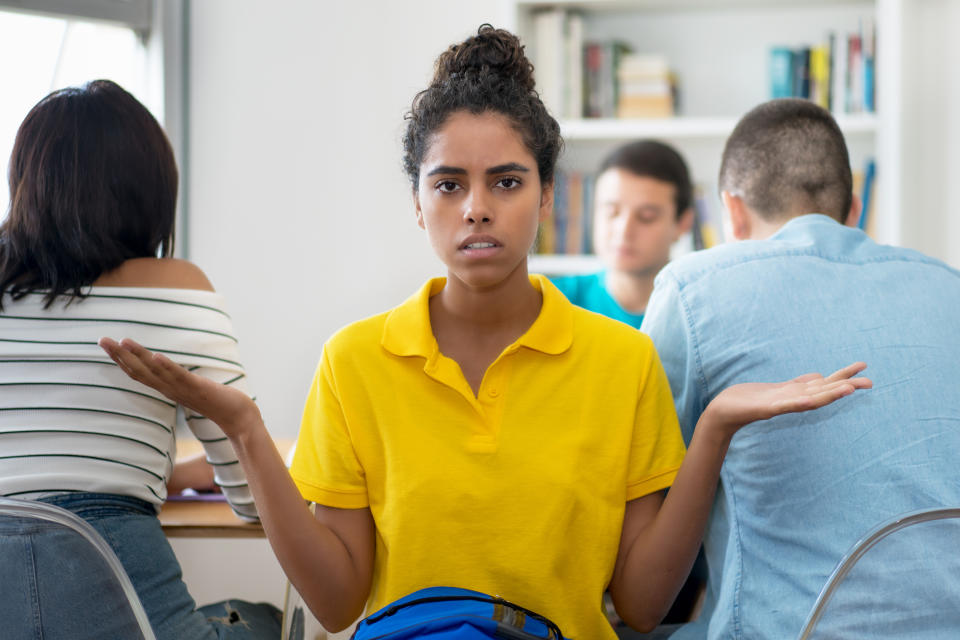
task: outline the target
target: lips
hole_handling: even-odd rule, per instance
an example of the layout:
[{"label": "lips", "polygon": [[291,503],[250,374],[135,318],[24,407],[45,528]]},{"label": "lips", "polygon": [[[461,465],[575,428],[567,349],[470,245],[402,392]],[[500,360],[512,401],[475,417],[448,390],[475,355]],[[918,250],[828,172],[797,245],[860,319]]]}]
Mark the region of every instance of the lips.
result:
[{"label": "lips", "polygon": [[471,235],[464,239],[459,246],[460,250],[473,251],[487,250],[497,248],[502,246],[496,239],[490,236],[482,235]]}]

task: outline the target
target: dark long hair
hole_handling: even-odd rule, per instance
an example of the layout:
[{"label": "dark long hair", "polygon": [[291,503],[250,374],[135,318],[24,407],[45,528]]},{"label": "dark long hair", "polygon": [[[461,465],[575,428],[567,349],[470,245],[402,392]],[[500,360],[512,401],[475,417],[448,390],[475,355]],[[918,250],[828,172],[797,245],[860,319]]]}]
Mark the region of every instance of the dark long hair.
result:
[{"label": "dark long hair", "polygon": [[533,66],[524,54],[524,47],[515,34],[485,24],[480,26],[476,35],[450,47],[438,57],[430,86],[416,95],[407,116],[407,127],[403,142],[404,148],[403,165],[415,191],[418,187],[420,166],[432,136],[455,111],[467,111],[474,114],[494,112],[505,116],[519,133],[525,145],[536,160],[541,184],[553,183],[555,165],[563,144],[558,123],[549,113],[535,90]]},{"label": "dark long hair", "polygon": [[83,288],[92,284],[100,275],[114,269],[130,258],[172,256],[178,173],[171,145],[156,119],[130,94],[110,80],[95,80],[83,86],[62,89],[49,94],[30,110],[17,132],[9,168],[10,206],[8,217],[0,227],[0,296],[9,292],[15,300],[31,291],[43,291],[47,307],[59,296],[83,297]]}]

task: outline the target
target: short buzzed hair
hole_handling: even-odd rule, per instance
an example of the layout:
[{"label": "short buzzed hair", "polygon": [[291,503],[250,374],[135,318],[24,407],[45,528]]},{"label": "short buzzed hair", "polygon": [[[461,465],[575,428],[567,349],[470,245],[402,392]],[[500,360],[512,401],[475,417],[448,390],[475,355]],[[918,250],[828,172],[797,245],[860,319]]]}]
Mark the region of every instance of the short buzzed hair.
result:
[{"label": "short buzzed hair", "polygon": [[771,100],[756,107],[741,119],[727,141],[723,153],[719,177],[720,189],[739,196],[750,209],[767,221],[775,222],[806,213],[822,213],[844,223],[852,205],[852,178],[848,152],[842,132],[828,111],[807,100],[791,98]]}]

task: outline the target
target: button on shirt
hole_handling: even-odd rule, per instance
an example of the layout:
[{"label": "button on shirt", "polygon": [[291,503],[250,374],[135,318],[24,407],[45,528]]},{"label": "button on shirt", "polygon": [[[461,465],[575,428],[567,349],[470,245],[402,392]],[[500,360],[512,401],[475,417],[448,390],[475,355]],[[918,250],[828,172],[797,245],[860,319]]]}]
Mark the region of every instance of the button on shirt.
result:
[{"label": "button on shirt", "polygon": [[[688,443],[703,408],[724,388],[741,382],[786,380],[811,371],[828,373],[857,360],[865,361],[874,386],[813,412],[787,415],[748,425],[734,437],[721,472],[720,485],[705,540],[710,579],[707,598],[699,620],[676,634],[675,638],[796,638],[829,574],[852,544],[878,524],[897,515],[922,508],[960,505],[960,272],[912,250],[878,245],[861,231],[846,227],[823,215],[811,214],[792,219],[768,240],[736,242],[678,259],[659,274],[642,329],[653,338],[671,383],[682,431]],[[853,629],[863,610],[846,611]]]},{"label": "button on shirt", "polygon": [[666,379],[650,339],[632,328],[571,305],[545,277],[531,276],[531,284],[542,293],[542,307],[534,324],[490,365],[475,396],[456,362],[440,353],[429,322],[429,298],[446,286],[443,278],[432,280],[399,308],[346,327],[327,342],[306,406],[291,474],[306,499],[337,508],[370,508],[377,530],[373,584],[368,611],[373,611],[413,591],[430,586],[463,587],[501,596],[554,619],[568,638],[590,640],[616,638],[602,611],[602,594],[612,575],[626,502],[670,486],[685,454]]}]

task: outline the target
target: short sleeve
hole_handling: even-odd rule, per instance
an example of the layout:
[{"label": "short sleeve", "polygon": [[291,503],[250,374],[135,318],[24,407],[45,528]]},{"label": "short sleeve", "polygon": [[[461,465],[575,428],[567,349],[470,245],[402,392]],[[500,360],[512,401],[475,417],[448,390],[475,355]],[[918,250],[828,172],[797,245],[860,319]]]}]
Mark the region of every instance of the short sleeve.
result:
[{"label": "short sleeve", "polygon": [[369,502],[363,468],[356,454],[338,394],[333,369],[330,362],[329,343],[325,348],[315,375],[306,401],[290,474],[305,499],[329,507],[350,509],[368,507]]},{"label": "short sleeve", "polygon": [[668,272],[662,272],[658,276],[640,330],[650,336],[660,356],[673,396],[677,416],[685,441],[689,443],[703,407],[701,384],[699,377],[697,346],[690,328],[690,318],[677,282]]},{"label": "short sleeve", "polygon": [[685,448],[678,425],[668,382],[656,351],[647,340],[649,351],[646,369],[638,396],[627,483],[627,501],[632,500],[669,487],[673,482],[684,458]]}]

